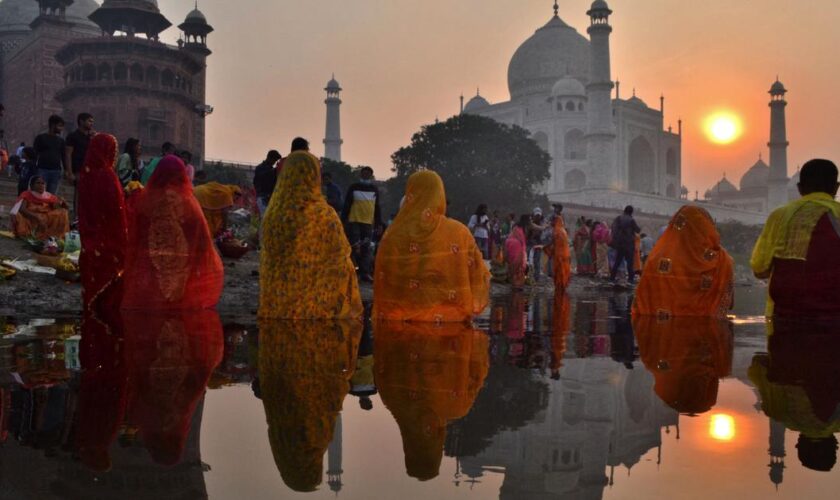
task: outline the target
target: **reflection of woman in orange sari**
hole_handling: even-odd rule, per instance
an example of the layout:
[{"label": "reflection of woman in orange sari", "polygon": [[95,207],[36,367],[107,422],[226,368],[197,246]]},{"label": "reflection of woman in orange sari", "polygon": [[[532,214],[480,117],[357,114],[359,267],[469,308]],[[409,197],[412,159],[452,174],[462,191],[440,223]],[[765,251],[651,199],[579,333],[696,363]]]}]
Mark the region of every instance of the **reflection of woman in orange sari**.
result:
[{"label": "reflection of woman in orange sari", "polygon": [[650,316],[634,317],[633,325],[642,362],[655,378],[655,392],[665,403],[682,413],[699,414],[710,410],[716,402],[720,379],[731,373],[734,342],[730,323],[713,318],[679,317],[663,320]]},{"label": "reflection of woman in orange sari", "polygon": [[431,479],[438,475],[443,453],[447,423],[467,415],[483,385],[489,367],[488,342],[486,335],[463,324],[450,323],[437,325],[386,321],[375,323],[376,382],[383,402],[393,415],[400,429],[408,475],[423,481]]},{"label": "reflection of woman in orange sari", "polygon": [[530,224],[530,216],[523,215],[520,220],[512,229],[511,233],[505,241],[505,258],[508,265],[509,281],[513,287],[520,289],[525,286],[527,266],[527,241],[525,231]]},{"label": "reflection of woman in orange sari", "polygon": [[[210,375],[222,359],[223,349],[222,325],[216,311],[204,310],[169,314],[150,315],[144,312],[125,313],[123,319],[126,332],[125,352],[131,386],[128,407],[129,422],[137,426],[140,438],[155,462],[164,465],[173,465],[180,462],[189,433],[193,415],[204,396]],[[164,165],[159,165],[154,177]]]},{"label": "reflection of woman in orange sari", "polygon": [[260,296],[259,317],[264,318],[295,319],[356,319],[362,317],[363,309],[355,270],[351,257],[351,250],[337,213],[327,202],[321,191],[320,164],[317,158],[305,151],[294,151],[284,161],[275,190],[264,216],[261,230],[263,235],[260,269]]},{"label": "reflection of woman in orange sari", "polygon": [[79,229],[82,246],[79,263],[82,275],[83,297],[83,307],[90,308],[97,296],[105,308],[118,307],[122,299],[122,286],[121,277],[125,267],[125,256],[127,244],[127,224],[125,200],[123,189],[114,169],[117,153],[117,139],[107,134],[96,134],[89,143],[83,167],[78,174],[78,202]]},{"label": "reflection of woman in orange sari", "polygon": [[684,206],[677,213],[647,259],[642,278],[637,290],[633,307],[633,315],[655,315],[663,317],[680,316],[696,316],[723,317],[732,306],[733,294],[733,260],[721,246],[719,234],[711,217],[704,209],[693,206]]},{"label": "reflection of woman in orange sari", "polygon": [[483,311],[489,300],[489,271],[470,231],[461,223],[446,217],[446,200],[443,183],[439,175],[431,171],[422,171],[414,174],[408,179],[404,205],[382,239],[376,258],[376,278],[374,284],[374,315],[377,319],[419,321],[454,322],[471,321],[473,316]]},{"label": "reflection of woman in orange sari", "polygon": [[43,178],[36,175],[30,179],[29,189],[21,193],[11,211],[13,231],[17,238],[28,238],[34,235],[38,239],[43,240],[51,237],[62,238],[69,230],[69,219],[67,205],[62,199],[45,191],[46,185]]},{"label": "reflection of woman in orange sari", "polygon": [[559,379],[560,374],[560,370],[563,365],[563,360],[567,347],[566,339],[570,331],[570,303],[569,296],[564,293],[557,293],[554,297],[552,315],[551,350],[552,348],[551,362],[550,366],[552,379]]},{"label": "reflection of woman in orange sari", "polygon": [[238,197],[241,197],[241,187],[234,185],[225,185],[214,181],[194,187],[194,194],[202,209],[212,236],[216,236],[226,228],[228,212],[232,209]]},{"label": "reflection of woman in orange sari", "polygon": [[224,271],[200,208],[192,193],[183,162],[172,154],[161,160],[144,190],[131,196],[136,198],[132,203],[132,219],[129,223],[129,241],[126,259],[124,309],[159,309],[168,310],[213,308],[218,301],[223,287]]},{"label": "reflection of woman in orange sari", "polygon": [[268,426],[268,435],[275,462],[286,485],[298,492],[313,491],[323,480],[323,457],[332,439],[336,420],[344,400],[350,389],[350,379],[354,373],[362,326],[361,322],[353,320],[333,321],[327,320],[304,321],[260,320],[259,370],[261,394]]}]

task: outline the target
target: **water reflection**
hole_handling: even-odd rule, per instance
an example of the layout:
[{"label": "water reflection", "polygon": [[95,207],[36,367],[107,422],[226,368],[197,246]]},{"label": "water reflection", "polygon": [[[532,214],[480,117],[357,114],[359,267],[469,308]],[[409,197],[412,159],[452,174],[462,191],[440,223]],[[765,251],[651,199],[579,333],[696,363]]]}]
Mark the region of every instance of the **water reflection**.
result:
[{"label": "water reflection", "polygon": [[260,323],[259,366],[259,387],[268,426],[268,437],[275,462],[285,485],[296,491],[313,491],[323,481],[323,457],[332,439],[337,419],[345,397],[349,391],[349,381],[354,372],[362,324],[356,321],[265,321]]},{"label": "water reflection", "polygon": [[466,415],[484,383],[488,370],[488,340],[484,333],[462,324],[414,324],[390,322],[378,322],[375,329],[376,379],[382,400],[398,424],[402,440],[407,474],[422,481],[438,476],[443,455],[447,424]]},{"label": "water reflection", "polygon": [[840,323],[794,320],[773,322],[768,340],[768,353],[756,355],[749,369],[749,377],[759,390],[762,410],[771,420],[771,478],[781,483],[784,464],[784,435],[787,429],[798,433],[797,454],[802,466],[819,471],[829,471],[835,466],[838,443],[834,434],[840,431],[840,381],[837,375],[837,358],[840,353]]}]

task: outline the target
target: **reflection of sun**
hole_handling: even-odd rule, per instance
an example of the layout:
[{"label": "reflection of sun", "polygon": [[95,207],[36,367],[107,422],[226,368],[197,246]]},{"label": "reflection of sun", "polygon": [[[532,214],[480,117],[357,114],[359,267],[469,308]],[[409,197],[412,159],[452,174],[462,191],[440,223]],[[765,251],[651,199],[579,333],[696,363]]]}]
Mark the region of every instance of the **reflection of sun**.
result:
[{"label": "reflection of sun", "polygon": [[711,416],[710,421],[709,433],[712,438],[719,441],[732,441],[735,436],[735,422],[733,416],[722,414],[716,414]]},{"label": "reflection of sun", "polygon": [[743,131],[742,121],[738,116],[733,113],[726,111],[721,111],[708,116],[705,120],[704,128],[708,137],[712,142],[723,145],[732,143],[740,137]]}]

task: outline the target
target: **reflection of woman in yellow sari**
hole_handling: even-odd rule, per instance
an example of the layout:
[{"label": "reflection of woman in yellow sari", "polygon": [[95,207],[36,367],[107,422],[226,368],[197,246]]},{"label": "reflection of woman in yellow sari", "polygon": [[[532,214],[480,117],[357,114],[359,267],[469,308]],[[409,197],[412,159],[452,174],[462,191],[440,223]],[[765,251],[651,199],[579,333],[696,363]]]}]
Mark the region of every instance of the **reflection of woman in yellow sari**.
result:
[{"label": "reflection of woman in yellow sari", "polygon": [[675,317],[668,320],[659,320],[653,316],[635,317],[633,324],[641,359],[646,367],[655,377],[655,391],[661,400],[679,412],[693,414],[703,413],[711,409],[716,402],[719,384],[719,379],[730,375],[734,344],[730,323],[710,318]]},{"label": "reflection of woman in yellow sari", "polygon": [[470,321],[473,315],[481,313],[488,304],[490,275],[482,256],[469,229],[461,223],[446,217],[446,199],[443,183],[439,175],[431,171],[422,171],[414,174],[408,179],[404,204],[393,223],[385,233],[377,253],[374,289],[374,315],[377,320],[448,322]]},{"label": "reflection of woman in yellow sari", "polygon": [[320,165],[315,156],[303,151],[296,151],[286,158],[276,188],[264,217],[262,229],[263,239],[260,272],[260,299],[259,316],[263,318],[296,319],[344,319],[361,317],[363,310],[354,266],[350,256],[351,250],[337,213],[327,203],[321,192]]},{"label": "reflection of woman in yellow sari", "polygon": [[261,393],[266,415],[269,438],[275,462],[286,485],[296,491],[313,491],[322,481],[323,456],[331,442],[336,419],[342,408],[343,401],[349,390],[349,380],[354,371],[362,324],[356,321],[293,321],[261,320],[260,325],[259,369]]},{"label": "reflection of woman in yellow sari", "polygon": [[837,356],[840,352],[840,322],[806,321],[799,319],[778,319],[773,322],[773,333],[768,339],[768,354],[757,354],[748,372],[750,379],[760,392],[762,409],[767,416],[783,424],[786,428],[800,433],[797,446],[799,459],[805,467],[820,471],[830,471],[836,462],[837,440],[834,435],[840,431],[840,414],[837,410],[840,402],[840,383],[837,376]]},{"label": "reflection of woman in yellow sari", "polygon": [[233,206],[236,200],[241,194],[241,187],[234,185],[226,185],[215,182],[211,182],[194,187],[194,195],[198,201],[202,209],[212,236],[215,237],[226,228],[227,222],[227,215]]},{"label": "reflection of woman in yellow sari", "polygon": [[467,415],[484,383],[489,367],[488,340],[485,334],[462,324],[454,323],[437,325],[399,322],[376,322],[374,335],[376,359],[376,382],[382,401],[391,412],[399,426],[402,437],[406,468],[409,475],[423,481],[434,478],[438,475],[443,452],[447,423]]}]

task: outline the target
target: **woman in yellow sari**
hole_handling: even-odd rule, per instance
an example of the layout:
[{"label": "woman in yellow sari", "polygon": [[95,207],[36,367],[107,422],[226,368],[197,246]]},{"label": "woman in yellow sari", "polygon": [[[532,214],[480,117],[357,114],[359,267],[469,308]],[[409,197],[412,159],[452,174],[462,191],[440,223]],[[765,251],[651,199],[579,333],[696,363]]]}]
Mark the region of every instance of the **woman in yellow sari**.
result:
[{"label": "woman in yellow sari", "polygon": [[295,151],[286,158],[276,188],[264,217],[262,229],[263,235],[260,272],[260,298],[259,317],[285,319],[356,319],[361,317],[363,309],[350,247],[337,214],[327,203],[321,192],[320,164],[314,156],[304,151]]},{"label": "woman in yellow sari", "polygon": [[488,305],[490,276],[482,256],[469,229],[461,223],[446,217],[446,198],[443,183],[439,175],[431,170],[414,173],[408,180],[404,204],[393,223],[384,235],[376,257],[374,291],[374,317],[378,319],[409,321],[448,322],[468,322]]},{"label": "woman in yellow sari", "polygon": [[682,316],[724,317],[732,306],[733,294],[733,260],[721,245],[720,236],[712,219],[706,210],[693,206],[684,206],[673,217],[664,233],[647,259],[642,278],[636,292],[632,315],[647,315],[663,317]]},{"label": "woman in yellow sari", "polygon": [[239,186],[233,185],[224,185],[217,182],[210,182],[194,188],[194,195],[200,204],[212,236],[215,237],[225,229],[227,225],[227,214],[233,206],[237,198],[241,196],[241,190]]},{"label": "woman in yellow sari", "polygon": [[46,185],[44,179],[39,176],[35,176],[30,179],[29,189],[21,194],[11,211],[13,229],[16,237],[23,238],[34,236],[39,239],[46,239],[51,237],[62,238],[69,230],[69,215],[65,201],[45,190]]}]

